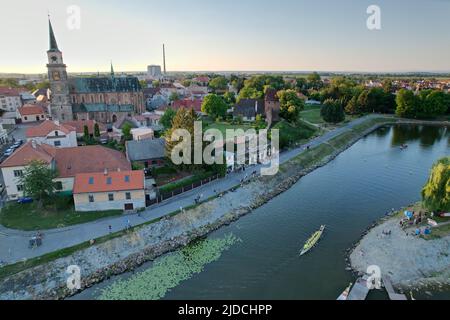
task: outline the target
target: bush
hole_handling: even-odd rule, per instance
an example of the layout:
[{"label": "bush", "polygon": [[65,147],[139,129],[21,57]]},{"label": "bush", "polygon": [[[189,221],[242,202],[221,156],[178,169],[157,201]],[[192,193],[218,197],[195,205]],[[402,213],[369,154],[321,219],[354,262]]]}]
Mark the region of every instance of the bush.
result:
[{"label": "bush", "polygon": [[323,119],[327,122],[332,123],[337,123],[341,122],[345,120],[345,115],[344,110],[341,103],[338,101],[329,99],[324,102],[324,104],[321,109],[321,115]]}]

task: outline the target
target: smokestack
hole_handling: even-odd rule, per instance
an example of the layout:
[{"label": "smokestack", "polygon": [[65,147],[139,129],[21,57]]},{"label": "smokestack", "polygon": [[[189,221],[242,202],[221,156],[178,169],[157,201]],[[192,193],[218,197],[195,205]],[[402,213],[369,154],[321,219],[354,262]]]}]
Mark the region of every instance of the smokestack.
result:
[{"label": "smokestack", "polygon": [[163,63],[164,75],[166,75],[166,61],[165,48],[165,44],[163,44]]}]

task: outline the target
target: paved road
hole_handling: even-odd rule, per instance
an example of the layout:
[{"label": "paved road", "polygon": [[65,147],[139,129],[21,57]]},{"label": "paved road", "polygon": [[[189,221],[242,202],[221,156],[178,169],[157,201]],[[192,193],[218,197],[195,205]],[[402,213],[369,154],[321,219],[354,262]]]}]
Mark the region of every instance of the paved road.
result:
[{"label": "paved road", "polygon": [[[136,225],[159,218],[178,210],[182,207],[187,207],[194,204],[194,200],[198,195],[203,194],[203,200],[215,195],[214,191],[219,193],[227,190],[239,184],[242,179],[252,171],[260,168],[260,165],[249,169],[245,172],[236,172],[231,174],[226,178],[215,181],[209,184],[170,199],[165,202],[156,205],[149,208],[139,216],[135,215],[108,218],[84,224],[58,229],[48,230],[44,232],[45,235],[42,246],[33,250],[28,249],[28,239],[35,233],[8,229],[0,225],[0,260],[4,263],[9,264],[35,257],[100,237],[108,234],[110,224],[113,232],[123,230],[126,226],[128,218],[132,225]],[[370,115],[354,121],[314,139],[308,145],[312,147],[322,144],[369,119],[378,116]],[[280,155],[280,163],[283,163],[304,152],[306,146],[302,146],[295,149],[285,152]]]}]

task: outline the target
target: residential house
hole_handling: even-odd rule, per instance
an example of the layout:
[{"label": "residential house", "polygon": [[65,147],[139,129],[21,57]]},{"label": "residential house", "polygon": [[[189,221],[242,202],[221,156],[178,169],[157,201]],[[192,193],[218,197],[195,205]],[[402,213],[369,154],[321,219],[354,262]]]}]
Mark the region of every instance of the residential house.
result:
[{"label": "residential house", "polygon": [[265,112],[265,101],[262,99],[241,99],[235,106],[233,111],[233,115],[235,118],[240,117],[243,121],[248,122],[253,122],[256,120],[256,116],[259,115],[263,116]]},{"label": "residential house", "polygon": [[203,101],[204,100],[198,99],[185,99],[181,100],[177,100],[173,102],[172,107],[174,110],[178,110],[182,108],[187,109],[193,109],[197,114],[201,114],[202,113],[201,109]]},{"label": "residential house", "polygon": [[17,109],[16,117],[23,123],[28,123],[33,122],[44,121],[46,118],[46,113],[44,108],[40,105],[24,105],[24,106]]},{"label": "residential house", "polygon": [[146,168],[154,167],[163,165],[165,158],[165,140],[161,138],[157,139],[150,140],[132,141],[127,141],[126,146],[126,151],[127,157],[130,162],[134,162],[142,164]]},{"label": "residential house", "polygon": [[200,76],[193,79],[192,78],[192,83],[196,84],[203,87],[207,87],[211,79],[209,77],[205,76]]},{"label": "residential house", "polygon": [[0,109],[4,110],[5,111],[14,112],[19,108],[22,106],[22,102],[19,90],[12,88],[0,87]]},{"label": "residential house", "polygon": [[23,196],[23,186],[20,185],[19,180],[31,160],[38,160],[42,161],[57,172],[59,176],[55,179],[57,192],[71,194],[73,190],[75,175],[82,173],[93,173],[102,172],[106,169],[110,171],[116,171],[118,170],[127,171],[131,170],[131,165],[123,153],[112,149],[100,146],[89,146],[69,148],[57,148],[44,144],[39,145],[34,140],[26,143],[18,149],[0,165],[4,179],[7,194],[9,199],[13,200]]},{"label": "residential house", "polygon": [[154,139],[155,136],[154,131],[154,130],[150,128],[140,127],[141,128],[137,128],[131,129],[131,132],[130,132],[133,137],[133,140],[138,141],[149,139]]},{"label": "residential house", "polygon": [[77,147],[77,140],[76,129],[66,124],[61,124],[57,121],[46,120],[42,123],[36,126],[28,128],[26,131],[26,137],[28,142],[33,140],[39,144],[46,144],[54,147],[61,148],[66,148]]},{"label": "residential house", "polygon": [[106,170],[102,173],[89,173],[77,174],[75,178],[73,194],[74,202],[76,211],[81,212],[116,210],[135,211],[146,207],[145,185],[145,177],[143,171],[110,171]]}]

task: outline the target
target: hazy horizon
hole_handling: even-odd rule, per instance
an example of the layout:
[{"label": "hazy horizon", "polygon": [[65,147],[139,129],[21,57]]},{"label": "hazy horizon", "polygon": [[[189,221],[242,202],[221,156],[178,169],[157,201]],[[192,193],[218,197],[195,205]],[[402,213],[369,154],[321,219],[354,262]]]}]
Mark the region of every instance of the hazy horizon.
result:
[{"label": "hazy horizon", "polygon": [[[162,65],[162,44],[166,43],[167,69],[171,72],[283,72],[374,73],[450,73],[450,41],[446,31],[450,29],[450,21],[447,14],[450,10],[450,1],[444,0],[421,1],[417,0],[342,0],[338,2],[330,0],[284,0],[274,3],[268,0],[218,1],[199,0],[193,1],[133,0],[127,1],[111,0],[105,5],[98,1],[76,0],[49,0],[37,1],[18,0],[7,4],[0,14],[2,30],[9,30],[3,34],[4,47],[0,52],[0,73],[31,74],[46,74],[48,42],[48,30],[47,13],[50,12],[57,41],[70,73],[84,73],[107,72],[113,60],[116,72],[144,72],[149,64]],[[374,4],[381,8],[381,30],[370,31],[365,22],[369,16],[366,12],[367,7]],[[67,27],[68,14],[66,9],[71,5],[77,5],[81,10],[80,30]]]}]

